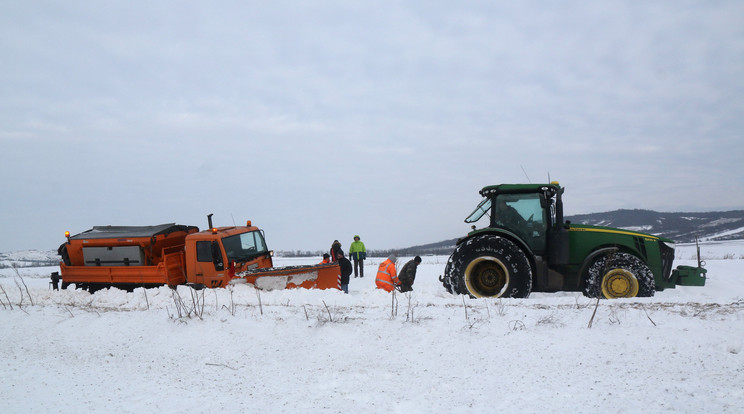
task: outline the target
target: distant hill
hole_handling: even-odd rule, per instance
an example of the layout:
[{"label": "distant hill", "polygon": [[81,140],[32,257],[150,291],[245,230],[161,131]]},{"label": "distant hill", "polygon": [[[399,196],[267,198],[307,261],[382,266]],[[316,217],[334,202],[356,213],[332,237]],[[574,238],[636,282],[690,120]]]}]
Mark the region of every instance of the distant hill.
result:
[{"label": "distant hill", "polygon": [[[455,247],[458,238],[454,238],[434,243],[409,247],[400,249],[395,249],[395,253],[399,256],[432,255],[447,255],[451,254]],[[383,256],[388,254],[388,251],[384,251],[383,254],[376,254],[377,252],[373,250],[372,255]]]},{"label": "distant hill", "polygon": [[681,243],[694,241],[696,236],[701,240],[719,241],[737,239],[744,239],[744,210],[721,212],[691,213],[664,213],[648,210],[632,210],[622,209],[609,212],[569,216],[565,218],[574,223],[613,227],[643,232],[668,238]]},{"label": "distant hill", "polygon": [[24,250],[26,251],[17,251],[5,253],[0,253],[0,268],[19,267],[32,267],[53,266],[58,265],[60,259],[56,251]]}]

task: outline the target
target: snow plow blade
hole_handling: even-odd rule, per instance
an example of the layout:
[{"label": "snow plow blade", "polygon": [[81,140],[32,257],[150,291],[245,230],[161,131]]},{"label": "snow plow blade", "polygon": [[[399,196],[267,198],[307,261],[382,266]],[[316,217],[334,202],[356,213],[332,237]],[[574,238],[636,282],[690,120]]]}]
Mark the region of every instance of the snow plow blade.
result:
[{"label": "snow plow blade", "polygon": [[257,288],[264,290],[270,290],[300,288],[311,289],[340,289],[340,269],[339,265],[335,263],[326,264],[303,266],[291,266],[249,270],[235,274],[235,277],[252,284]]}]

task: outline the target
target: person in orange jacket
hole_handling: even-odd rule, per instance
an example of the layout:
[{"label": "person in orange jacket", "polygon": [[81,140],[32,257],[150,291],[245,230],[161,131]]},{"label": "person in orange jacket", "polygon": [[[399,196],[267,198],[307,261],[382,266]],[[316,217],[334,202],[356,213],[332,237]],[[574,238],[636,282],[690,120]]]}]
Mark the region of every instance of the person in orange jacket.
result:
[{"label": "person in orange jacket", "polygon": [[326,254],[323,254],[323,260],[318,264],[326,264],[331,263],[330,256],[328,253],[324,253]]},{"label": "person in orange jacket", "polygon": [[388,292],[392,292],[396,287],[400,285],[400,281],[398,279],[395,265],[397,261],[397,257],[393,254],[388,257],[388,259],[382,262],[379,266],[376,278],[376,284],[377,288],[386,290]]}]

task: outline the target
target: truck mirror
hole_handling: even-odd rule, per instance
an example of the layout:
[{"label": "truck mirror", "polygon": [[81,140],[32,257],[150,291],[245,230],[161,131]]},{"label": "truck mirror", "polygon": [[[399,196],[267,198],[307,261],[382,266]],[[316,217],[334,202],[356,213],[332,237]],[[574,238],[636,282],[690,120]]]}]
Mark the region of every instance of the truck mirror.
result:
[{"label": "truck mirror", "polygon": [[213,263],[215,267],[215,270],[219,271],[224,270],[224,264],[219,244],[217,241],[213,241],[211,245]]}]

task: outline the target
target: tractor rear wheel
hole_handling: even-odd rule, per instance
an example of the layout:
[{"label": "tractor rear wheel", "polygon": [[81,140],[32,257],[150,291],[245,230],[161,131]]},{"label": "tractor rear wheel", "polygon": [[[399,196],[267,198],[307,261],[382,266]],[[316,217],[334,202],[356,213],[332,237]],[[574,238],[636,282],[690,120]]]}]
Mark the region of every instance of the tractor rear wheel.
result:
[{"label": "tractor rear wheel", "polygon": [[445,274],[442,280],[443,284],[450,292],[468,294],[472,297],[504,297],[525,298],[530,295],[532,283],[532,273],[529,261],[525,253],[514,243],[506,238],[495,235],[480,235],[472,238],[460,244],[452,254],[445,269]]},{"label": "tractor rear wheel", "polygon": [[655,294],[655,285],[653,274],[647,265],[640,258],[628,253],[616,253],[598,257],[588,268],[583,291],[584,295],[593,298],[604,298],[608,299],[638,297],[649,297]]}]

